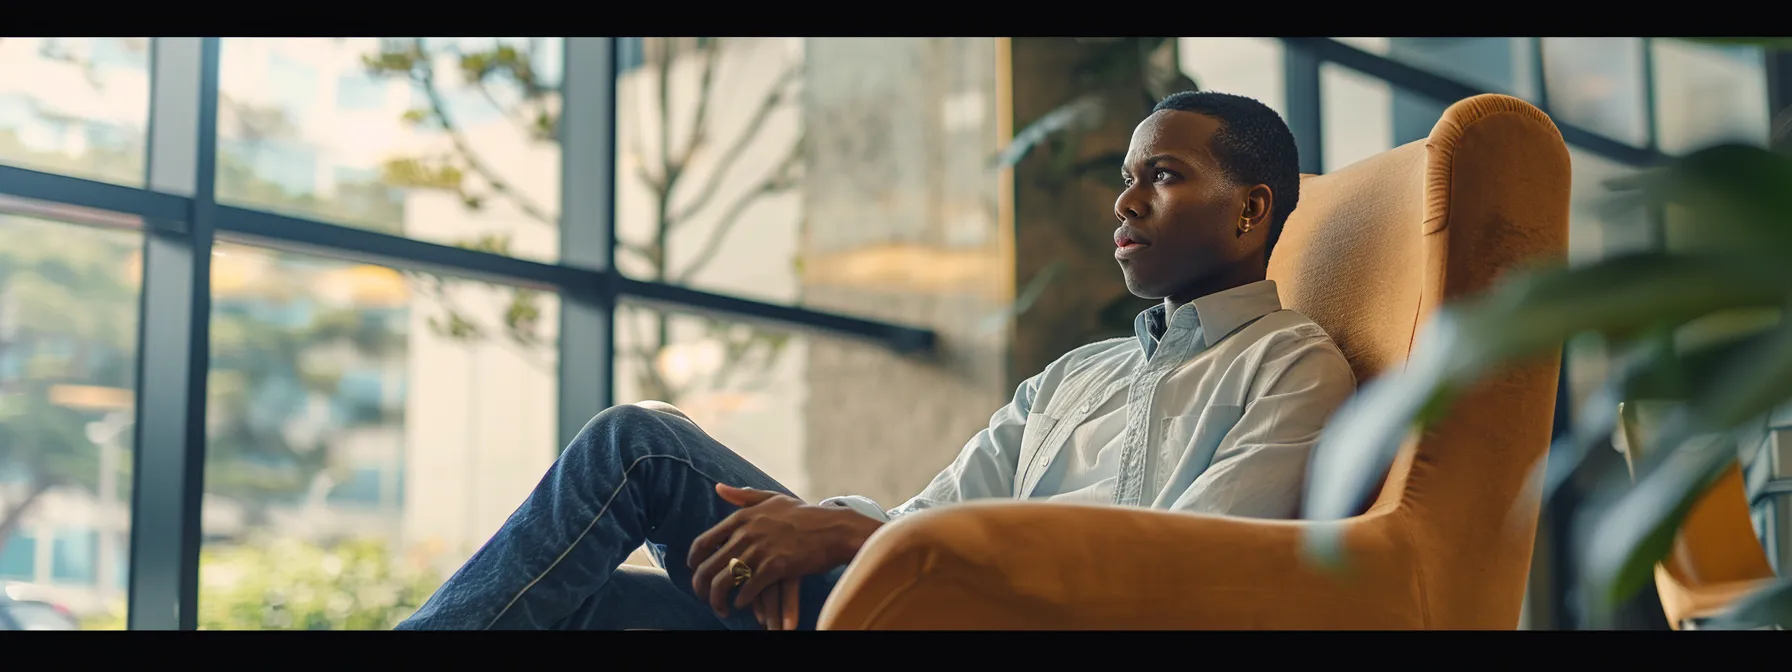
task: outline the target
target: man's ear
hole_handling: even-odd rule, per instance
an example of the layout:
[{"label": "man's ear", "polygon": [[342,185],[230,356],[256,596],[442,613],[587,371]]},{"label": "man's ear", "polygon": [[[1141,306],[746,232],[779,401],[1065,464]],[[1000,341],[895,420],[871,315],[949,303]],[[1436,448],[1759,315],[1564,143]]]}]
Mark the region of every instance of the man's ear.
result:
[{"label": "man's ear", "polygon": [[1270,221],[1270,216],[1274,206],[1274,194],[1267,185],[1258,184],[1247,191],[1242,216],[1249,223],[1251,230],[1266,229]]}]

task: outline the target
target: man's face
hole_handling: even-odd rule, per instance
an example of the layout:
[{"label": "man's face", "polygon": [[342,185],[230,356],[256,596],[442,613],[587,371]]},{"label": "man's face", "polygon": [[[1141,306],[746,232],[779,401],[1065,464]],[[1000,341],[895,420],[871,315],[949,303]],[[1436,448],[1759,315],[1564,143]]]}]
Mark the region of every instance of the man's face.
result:
[{"label": "man's face", "polygon": [[[1187,301],[1197,296],[1179,296],[1184,293],[1222,289],[1205,287],[1208,280],[1249,263],[1261,265],[1269,220],[1270,192],[1264,185],[1233,185],[1211,151],[1213,137],[1221,128],[1221,121],[1211,116],[1167,109],[1152,114],[1135,128],[1122,170],[1125,187],[1116,201],[1115,213],[1121,223],[1115,232],[1116,256],[1129,290],[1141,298]],[[1241,225],[1248,222],[1250,229],[1241,233]]]}]

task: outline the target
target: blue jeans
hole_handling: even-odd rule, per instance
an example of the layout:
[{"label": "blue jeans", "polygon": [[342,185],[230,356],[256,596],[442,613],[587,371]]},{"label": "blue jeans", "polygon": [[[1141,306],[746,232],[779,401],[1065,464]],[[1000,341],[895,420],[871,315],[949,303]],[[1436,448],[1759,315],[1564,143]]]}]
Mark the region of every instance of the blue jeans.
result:
[{"label": "blue jeans", "polygon": [[[518,510],[414,615],[398,625],[397,629],[469,630],[492,629],[760,629],[749,607],[720,618],[690,588],[693,571],[685,565],[691,541],[739,508],[720,499],[714,489],[716,483],[789,493],[787,489],[705,433],[675,408],[661,404],[654,406],[617,406],[595,416],[560,456]],[[802,579],[800,628],[813,629],[825,600],[845,566]],[[621,565],[645,541],[661,570]]]}]

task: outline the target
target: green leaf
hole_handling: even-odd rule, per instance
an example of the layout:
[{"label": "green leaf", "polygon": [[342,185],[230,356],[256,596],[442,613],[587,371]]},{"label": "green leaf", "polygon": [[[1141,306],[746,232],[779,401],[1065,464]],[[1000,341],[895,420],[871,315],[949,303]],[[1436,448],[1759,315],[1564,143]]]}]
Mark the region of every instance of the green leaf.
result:
[{"label": "green leaf", "polygon": [[1788,273],[1775,264],[1716,255],[1690,255],[1649,252],[1619,256],[1576,268],[1556,268],[1522,274],[1461,307],[1463,326],[1476,337],[1465,340],[1453,363],[1458,378],[1472,378],[1494,364],[1556,348],[1569,337],[1586,332],[1597,332],[1622,342],[1656,329],[1675,327],[1697,317],[1723,310],[1777,306],[1786,301]]},{"label": "green leaf", "polygon": [[1593,596],[1606,605],[1618,603],[1639,591],[1653,574],[1654,565],[1666,556],[1686,515],[1735,459],[1734,437],[1727,433],[1700,437],[1684,412],[1670,415],[1658,437],[1649,438],[1636,486],[1599,514],[1583,560],[1582,575],[1594,590]]},{"label": "green leaf", "polygon": [[1675,204],[1690,207],[1698,226],[1700,246],[1745,255],[1784,255],[1792,252],[1792,157],[1748,145],[1724,144],[1697,151],[1661,169],[1648,171],[1612,181],[1614,188],[1632,192],[1632,197],[1660,205]]},{"label": "green leaf", "polygon": [[[1370,492],[1386,472],[1421,411],[1452,391],[1448,375],[1450,361],[1461,347],[1464,326],[1453,309],[1441,309],[1426,325],[1404,370],[1387,374],[1369,382],[1339,408],[1325,428],[1311,465],[1304,497],[1304,518],[1318,520],[1337,520],[1356,514]],[[1317,558],[1335,550],[1318,545],[1313,547]]]},{"label": "green leaf", "polygon": [[1786,578],[1749,594],[1741,599],[1722,615],[1712,620],[1709,629],[1754,629],[1770,627],[1792,628],[1792,578]]},{"label": "green leaf", "polygon": [[1009,168],[1016,165],[1037,146],[1051,136],[1074,130],[1085,130],[1099,124],[1104,113],[1105,97],[1102,93],[1089,93],[1081,96],[1047,113],[1017,133],[1010,144],[992,160],[993,168]]},{"label": "green leaf", "polygon": [[[1675,352],[1669,339],[1652,339],[1640,344],[1634,351],[1619,359],[1614,370],[1574,415],[1574,426],[1552,445],[1542,473],[1532,477],[1542,479],[1542,501],[1548,503],[1579,469],[1588,455],[1606,440],[1617,426],[1618,404],[1645,401],[1683,401],[1721,384],[1723,380],[1714,373],[1721,362],[1751,353],[1757,342],[1771,335],[1763,333],[1750,333],[1704,343]],[[1640,454],[1643,447],[1633,447],[1633,452]]]},{"label": "green leaf", "polygon": [[[1539,466],[1542,471],[1533,473],[1530,479],[1541,480],[1541,501],[1547,504],[1581,467],[1588,455],[1609,436],[1617,423],[1618,408],[1629,376],[1620,373],[1612,376],[1586,400],[1574,415],[1571,429],[1553,442],[1545,458]],[[1529,510],[1530,504],[1527,500],[1515,503],[1514,514]]]},{"label": "green leaf", "polygon": [[1792,396],[1792,320],[1783,320],[1777,328],[1757,336],[1739,340],[1733,352],[1697,374],[1700,384],[1692,398],[1691,408],[1695,422],[1703,427],[1727,429],[1768,412]]},{"label": "green leaf", "polygon": [[[1684,397],[1690,401],[1674,408],[1657,436],[1643,437],[1646,447],[1632,447],[1639,477],[1636,487],[1603,513],[1588,552],[1584,574],[1608,605],[1629,597],[1648,581],[1654,565],[1666,556],[1687,513],[1735,457],[1732,430],[1744,421],[1769,411],[1792,394],[1792,327],[1783,322],[1776,329],[1725,340],[1680,357],[1662,359],[1654,368],[1656,376],[1640,380],[1659,384],[1652,397]],[[1717,439],[1687,443],[1692,437],[1717,435]]]},{"label": "green leaf", "polygon": [[1571,336],[1588,331],[1628,337],[1680,324],[1716,310],[1778,304],[1786,299],[1778,271],[1726,258],[1675,256],[1653,253],[1616,258],[1577,268],[1534,271],[1503,284],[1477,300],[1439,310],[1417,342],[1405,369],[1366,384],[1329,422],[1315,456],[1306,496],[1308,518],[1331,519],[1354,515],[1390,464],[1420,415],[1432,420],[1441,416],[1450,397],[1501,363],[1554,350]]},{"label": "green leaf", "polygon": [[415,158],[397,158],[388,160],[382,167],[382,181],[391,186],[407,187],[425,189],[435,189],[458,192],[463,184],[464,173],[456,166],[440,162],[427,162],[423,159]]},{"label": "green leaf", "polygon": [[557,133],[557,117],[543,110],[538,112],[531,126],[531,131],[534,137],[539,140],[546,140],[554,138]]},{"label": "green leaf", "polygon": [[478,51],[460,54],[459,65],[464,81],[471,82],[477,82],[482,80],[497,67],[496,58],[493,53]]}]

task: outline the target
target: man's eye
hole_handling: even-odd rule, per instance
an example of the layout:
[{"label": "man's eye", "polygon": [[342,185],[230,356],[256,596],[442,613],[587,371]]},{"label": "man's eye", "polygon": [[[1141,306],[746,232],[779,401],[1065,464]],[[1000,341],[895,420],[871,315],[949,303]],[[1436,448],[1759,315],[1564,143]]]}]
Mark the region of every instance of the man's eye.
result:
[{"label": "man's eye", "polygon": [[1154,172],[1154,179],[1161,181],[1167,179],[1173,175],[1169,170],[1159,169]]}]

